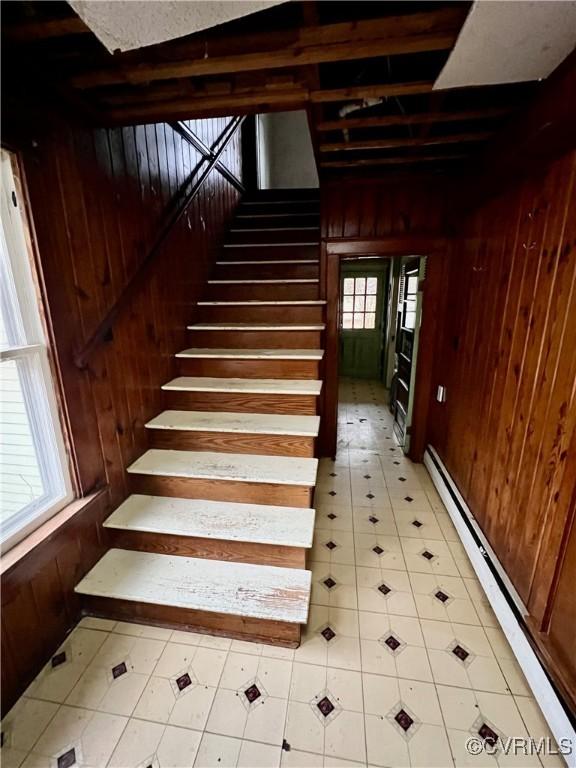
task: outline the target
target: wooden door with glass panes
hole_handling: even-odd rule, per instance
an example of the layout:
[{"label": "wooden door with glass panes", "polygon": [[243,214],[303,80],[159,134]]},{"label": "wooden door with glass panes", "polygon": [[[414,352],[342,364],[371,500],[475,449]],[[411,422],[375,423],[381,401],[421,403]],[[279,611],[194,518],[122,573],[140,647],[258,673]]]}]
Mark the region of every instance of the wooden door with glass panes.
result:
[{"label": "wooden door with glass panes", "polygon": [[416,363],[421,306],[420,280],[423,279],[425,259],[411,258],[404,261],[401,270],[396,341],[396,367],[392,392],[391,404],[394,417],[394,432],[401,446],[408,450]]},{"label": "wooden door with glass panes", "polygon": [[380,263],[369,269],[343,264],[341,275],[341,349],[340,372],[342,376],[372,379],[378,379],[380,375],[383,337],[382,328],[382,300],[387,264]]}]

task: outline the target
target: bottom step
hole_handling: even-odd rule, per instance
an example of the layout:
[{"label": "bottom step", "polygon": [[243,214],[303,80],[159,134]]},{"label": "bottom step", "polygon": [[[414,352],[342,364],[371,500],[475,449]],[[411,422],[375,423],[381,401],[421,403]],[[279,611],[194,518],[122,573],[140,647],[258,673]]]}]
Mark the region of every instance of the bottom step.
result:
[{"label": "bottom step", "polygon": [[88,613],[133,621],[149,621],[159,624],[232,637],[295,647],[299,644],[300,625],[307,622],[312,574],[305,570],[238,563],[110,549],[77,585],[74,591],[85,596],[85,607]]}]

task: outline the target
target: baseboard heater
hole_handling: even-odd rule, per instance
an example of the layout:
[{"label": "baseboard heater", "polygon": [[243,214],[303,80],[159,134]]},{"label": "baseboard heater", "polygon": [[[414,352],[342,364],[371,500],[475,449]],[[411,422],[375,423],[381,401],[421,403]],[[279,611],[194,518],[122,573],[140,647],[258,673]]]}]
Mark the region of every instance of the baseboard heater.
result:
[{"label": "baseboard heater", "polygon": [[[576,730],[573,716],[563,702],[554,685],[527,638],[524,628],[527,611],[483,533],[433,446],[428,446],[424,456],[424,463],[460,537],[462,543],[508,641],[556,740],[570,738],[576,745]],[[576,752],[564,757],[570,768],[576,768]]]}]

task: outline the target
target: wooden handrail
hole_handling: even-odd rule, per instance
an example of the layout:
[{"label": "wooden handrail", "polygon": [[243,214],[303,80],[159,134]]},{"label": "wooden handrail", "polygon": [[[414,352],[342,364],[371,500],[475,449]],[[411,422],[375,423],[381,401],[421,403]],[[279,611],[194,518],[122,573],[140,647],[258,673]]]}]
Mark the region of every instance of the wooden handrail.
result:
[{"label": "wooden handrail", "polygon": [[[214,150],[209,147],[197,136],[181,121],[177,121],[169,123],[172,129],[176,132],[196,149],[204,158],[210,160],[214,158]],[[241,181],[228,169],[226,165],[216,158],[215,168],[228,181],[239,191],[243,194],[245,193],[245,188]]]},{"label": "wooden handrail", "polygon": [[[144,284],[149,271],[154,264],[164,242],[174,225],[178,222],[198,193],[207,177],[217,164],[220,157],[246,117],[240,115],[229,122],[217,142],[218,148],[212,152],[210,159],[204,157],[200,165],[193,170],[173,200],[168,206],[168,215],[152,245],[129,282],[125,286],[118,298],[78,353],[74,357],[74,364],[81,369],[85,369],[92,354],[103,342],[110,339],[110,334],[115,321]],[[195,177],[205,160],[207,164],[201,171],[189,192],[184,192]]]}]

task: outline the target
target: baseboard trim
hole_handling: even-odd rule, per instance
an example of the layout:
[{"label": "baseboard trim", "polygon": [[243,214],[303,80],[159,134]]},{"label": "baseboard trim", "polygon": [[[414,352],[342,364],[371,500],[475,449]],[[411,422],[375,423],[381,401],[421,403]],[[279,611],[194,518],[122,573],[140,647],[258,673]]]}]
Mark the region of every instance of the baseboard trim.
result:
[{"label": "baseboard trim", "polygon": [[[424,457],[424,463],[458,533],[475,571],[531,689],[556,740],[569,738],[576,746],[576,732],[569,713],[551,680],[527,638],[523,626],[527,611],[443,463],[434,448],[428,445]],[[576,768],[576,751],[571,755],[563,755],[570,768]]]}]

